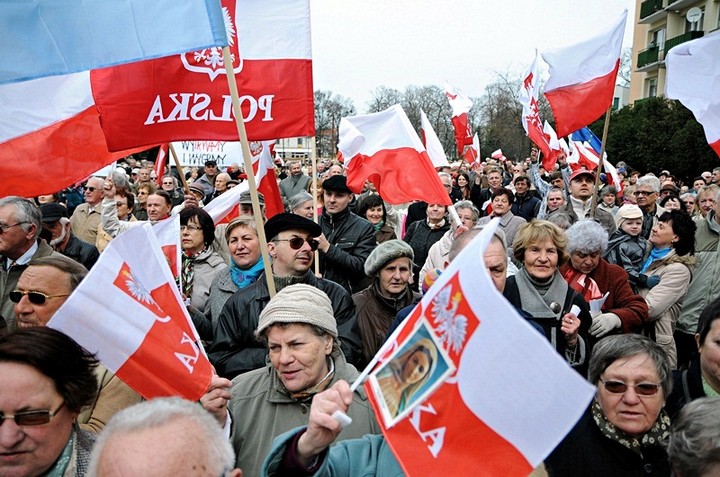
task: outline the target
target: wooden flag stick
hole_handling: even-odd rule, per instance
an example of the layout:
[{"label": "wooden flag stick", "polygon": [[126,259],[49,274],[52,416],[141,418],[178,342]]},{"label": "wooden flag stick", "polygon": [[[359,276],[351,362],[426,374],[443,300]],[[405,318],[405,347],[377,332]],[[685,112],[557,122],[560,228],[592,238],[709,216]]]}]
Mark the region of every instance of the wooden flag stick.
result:
[{"label": "wooden flag stick", "polygon": [[186,194],[190,194],[189,185],[186,180],[184,172],[180,164],[174,145],[170,142],[168,144],[170,153],[174,161],[184,189]]},{"label": "wooden flag stick", "polygon": [[259,238],[262,257],[264,262],[264,268],[265,276],[270,297],[272,298],[276,293],[267,244],[267,239],[265,235],[262,210],[260,206],[256,180],[252,165],[252,158],[239,100],[239,97],[235,75],[232,66],[232,60],[229,47],[225,46],[222,50],[227,79],[231,95],[234,115],[242,150],[244,166],[249,183],[249,187],[258,237]]},{"label": "wooden flag stick", "polygon": [[[319,221],[317,209],[318,209],[317,196],[317,160],[316,137],[312,136],[310,141],[311,149],[311,174],[312,172],[311,191],[313,198],[313,219],[317,224]],[[314,251],[314,262],[315,274],[319,275],[320,271],[319,264],[319,251]]]},{"label": "wooden flag stick", "polygon": [[611,104],[606,113],[605,118],[600,154],[598,165],[596,172],[595,183],[591,209],[591,217],[595,220],[599,197],[599,187],[600,177],[603,167],[603,160],[607,138],[611,113],[612,109],[612,105]]}]

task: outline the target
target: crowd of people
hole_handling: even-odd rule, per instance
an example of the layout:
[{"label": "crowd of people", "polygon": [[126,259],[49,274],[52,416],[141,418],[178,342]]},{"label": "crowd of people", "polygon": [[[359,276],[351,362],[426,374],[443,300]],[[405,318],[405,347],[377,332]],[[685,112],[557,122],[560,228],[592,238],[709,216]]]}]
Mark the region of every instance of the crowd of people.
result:
[{"label": "crowd of people", "polygon": [[[290,160],[279,168],[279,190],[287,210],[265,220],[265,209],[254,210],[249,191],[239,196],[239,216],[217,226],[204,207],[247,178],[236,163],[222,170],[214,160],[184,171],[173,168],[157,179],[152,162],[128,158],[106,177],[93,177],[63,191],[34,198],[0,197],[0,475],[156,475],[157,458],[172,461],[175,475],[270,475],[401,475],[403,471],[380,432],[380,426],[363,387],[350,391],[352,383],[451,261],[495,217],[500,222],[483,261],[496,288],[571,367],[597,387],[597,394],[578,423],[533,475],[605,475],[709,476],[720,471],[720,198],[720,168],[699,175],[685,186],[667,171],[642,174],[618,163],[620,185],[560,158],[555,170],[546,172],[534,151],[525,161],[495,160],[438,168],[438,177],[448,194],[448,204],[388,204],[369,181],[361,194],[350,190],[342,163],[321,161],[313,177],[299,160]],[[176,398],[146,401],[71,339],[46,325],[117,236],[143,223],[156,223],[177,214],[180,221],[180,292],[216,373],[198,407]],[[438,351],[419,342],[379,378],[397,415],[435,367]],[[344,428],[330,417],[337,410],[349,414],[353,424]],[[260,241],[255,214],[261,215],[266,244]],[[271,264],[264,263],[261,248],[266,247]],[[158,454],[148,451],[159,439]],[[268,281],[278,293],[271,297]]]}]

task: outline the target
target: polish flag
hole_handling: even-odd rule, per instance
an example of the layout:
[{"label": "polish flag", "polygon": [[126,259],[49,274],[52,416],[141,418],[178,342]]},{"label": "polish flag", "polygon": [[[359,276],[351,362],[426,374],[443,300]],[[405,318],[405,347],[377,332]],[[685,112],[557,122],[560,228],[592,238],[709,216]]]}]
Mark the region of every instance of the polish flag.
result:
[{"label": "polish flag", "polygon": [[[410,315],[388,340],[370,365],[372,371],[365,385],[387,442],[408,476],[442,475],[465,476],[526,476],[556,447],[581,416],[595,393],[595,388],[568,366],[547,341],[528,324],[496,289],[483,264],[483,255],[500,220],[495,218],[460,254],[440,276]],[[394,392],[383,392],[384,370],[401,367],[408,361],[402,362],[421,340],[431,358],[426,376],[420,379],[421,385],[406,389],[398,399]]]},{"label": "polish flag", "polygon": [[156,182],[159,188],[162,186],[162,179],[164,175],[166,163],[167,163],[169,158],[168,149],[168,144],[167,143],[160,145],[154,168],[156,176]]},{"label": "polish flag", "polygon": [[215,224],[226,223],[239,216],[239,206],[238,202],[242,192],[249,190],[249,185],[248,181],[244,181],[217,197],[203,208],[212,218]]},{"label": "polish flag", "polygon": [[624,188],[619,176],[618,172],[614,165],[610,163],[607,159],[603,159],[603,167],[607,174],[607,181],[608,185],[612,185],[616,188],[618,197],[623,195]]},{"label": "polish flag", "polygon": [[452,123],[454,127],[456,140],[458,157],[462,156],[465,146],[472,146],[472,132],[470,127],[468,114],[473,105],[472,101],[467,97],[463,95],[452,86],[447,83],[445,85],[445,93],[452,109]]},{"label": "polish flag", "polygon": [[16,195],[24,197],[30,197],[57,192],[79,180],[92,174],[108,164],[127,155],[145,148],[110,153],[100,126],[99,117],[92,98],[88,71],[61,76],[52,76],[19,83],[0,85],[0,158],[0,196]]},{"label": "polish flag", "polygon": [[163,396],[180,396],[195,402],[205,393],[210,383],[212,368],[199,343],[199,338],[184,305],[158,241],[150,224],[146,223],[131,229],[111,241],[89,274],[56,313],[48,325],[69,335],[85,348],[94,353],[105,366],[146,399]]},{"label": "polish flag", "polygon": [[501,149],[497,149],[497,150],[490,154],[493,159],[501,160],[506,159]]},{"label": "polish flag", "polygon": [[594,170],[598,167],[599,161],[599,154],[592,148],[588,142],[571,140],[569,144],[570,150],[570,154],[567,161],[572,170],[583,169]]},{"label": "polish flag", "polygon": [[569,150],[567,144],[564,140],[558,139],[556,132],[546,120],[543,126],[543,134],[547,144],[548,152],[543,155],[543,166],[546,171],[551,171],[554,169],[558,156],[563,153],[568,154]]},{"label": "polish flag", "polygon": [[621,50],[627,15],[626,9],[616,22],[600,34],[577,44],[568,47],[544,51],[541,56],[549,66],[549,77],[545,85],[545,96],[553,110],[558,136],[564,137],[596,120],[606,112],[612,103],[616,78],[620,63]]},{"label": "polish flag", "polygon": [[258,191],[263,194],[265,203],[266,214],[266,218],[269,219],[275,215],[283,213],[285,209],[279,189],[273,157],[273,148],[275,141],[263,141],[250,143],[252,157],[253,171],[255,175]]},{"label": "polish flag", "polygon": [[180,276],[181,262],[181,252],[180,239],[181,235],[180,226],[180,217],[178,213],[166,219],[158,222],[153,225],[153,230],[160,245],[161,250],[167,261],[168,265],[176,282]]},{"label": "polish flag", "polygon": [[436,168],[450,165],[441,143],[426,115],[424,111],[421,108],[421,135],[422,141],[433,164]]},{"label": "polish flag", "polygon": [[467,147],[463,157],[471,164],[478,163],[480,162],[480,149],[479,138],[476,132],[473,137],[473,143],[468,149]]},{"label": "polish flag", "polygon": [[370,180],[376,187],[379,194],[390,204],[399,204],[415,200],[421,200],[431,204],[452,205],[449,195],[444,188],[421,141],[402,108],[397,104],[382,112],[342,118],[340,122],[338,149],[344,158],[347,172],[347,185],[353,192],[360,193],[366,181]]},{"label": "polish flag", "polygon": [[[114,150],[146,144],[198,139],[239,140],[221,49],[214,47],[170,57],[93,71],[91,76],[93,92],[110,149]],[[244,120],[249,140],[266,140],[288,137],[311,136],[315,134],[309,0],[281,0],[270,2],[250,0],[222,0],[222,6]]]},{"label": "polish flag", "polygon": [[[600,156],[602,145],[601,140],[588,128],[586,127],[574,132],[571,136],[571,139],[582,144],[582,151],[589,149],[591,150],[587,154],[591,156],[591,165],[597,164],[597,160]],[[603,167],[607,174],[607,181],[609,185],[613,185],[618,192],[618,196],[623,194],[623,186],[618,174],[617,170],[607,159],[607,154],[604,154],[603,161]]]},{"label": "polish flag", "polygon": [[720,156],[720,84],[717,79],[720,75],[720,36],[717,32],[712,34],[674,47],[668,52],[665,59],[666,69],[666,96],[671,99],[677,99],[685,106],[692,111],[697,121],[703,126],[707,140],[711,148]]}]

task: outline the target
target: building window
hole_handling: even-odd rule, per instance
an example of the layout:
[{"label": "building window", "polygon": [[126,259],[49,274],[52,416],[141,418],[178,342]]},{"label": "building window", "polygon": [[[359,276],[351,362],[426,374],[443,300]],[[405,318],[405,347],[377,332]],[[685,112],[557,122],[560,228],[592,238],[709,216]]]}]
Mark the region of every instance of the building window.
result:
[{"label": "building window", "polygon": [[656,97],[657,95],[657,78],[651,78],[647,80],[647,96],[645,97]]},{"label": "building window", "polygon": [[664,44],[666,36],[666,29],[664,28],[651,32],[652,36],[651,46],[658,47],[660,51],[664,50]]}]

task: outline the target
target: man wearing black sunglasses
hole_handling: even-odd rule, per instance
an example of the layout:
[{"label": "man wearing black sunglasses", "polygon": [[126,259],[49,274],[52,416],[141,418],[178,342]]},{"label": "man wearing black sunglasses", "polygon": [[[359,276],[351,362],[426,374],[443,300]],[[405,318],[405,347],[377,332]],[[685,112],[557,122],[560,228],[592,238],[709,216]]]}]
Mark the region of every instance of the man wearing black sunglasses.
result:
[{"label": "man wearing black sunglasses", "polygon": [[[355,364],[360,360],[360,337],[355,308],[349,293],[335,282],[315,276],[312,270],[314,251],[318,246],[317,238],[321,233],[320,227],[312,221],[299,215],[284,213],[273,216],[265,225],[265,233],[268,240],[268,249],[272,262],[273,278],[277,292],[291,284],[304,283],[318,288],[327,294],[332,304],[342,349],[348,362]],[[219,375],[231,379],[239,374],[265,366],[267,347],[254,336],[260,313],[270,300],[264,273],[252,284],[240,290],[228,299],[214,327],[214,340],[208,354]]]},{"label": "man wearing black sunglasses", "polygon": [[41,214],[39,208],[30,200],[14,196],[0,198],[0,336],[6,327],[8,332],[16,329],[15,315],[13,311],[13,304],[9,297],[9,293],[15,290],[19,279],[23,271],[32,259],[54,255],[59,255],[43,240],[38,240],[41,229]]},{"label": "man wearing black sunglasses", "polygon": [[100,224],[103,180],[98,177],[91,177],[87,182],[84,189],[84,193],[85,203],[78,205],[70,218],[71,229],[75,236],[88,243],[92,244],[96,243],[98,228]]}]

